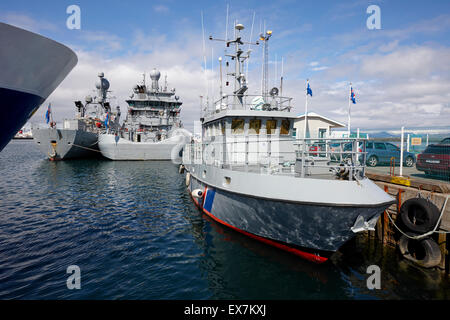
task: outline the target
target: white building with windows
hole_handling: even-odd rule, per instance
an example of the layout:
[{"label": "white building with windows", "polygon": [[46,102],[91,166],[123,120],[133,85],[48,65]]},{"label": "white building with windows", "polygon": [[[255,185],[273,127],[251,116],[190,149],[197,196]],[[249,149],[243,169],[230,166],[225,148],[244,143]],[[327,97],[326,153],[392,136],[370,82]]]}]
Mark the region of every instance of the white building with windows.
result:
[{"label": "white building with windows", "polygon": [[[325,117],[314,112],[308,112],[307,115],[306,138],[325,138],[331,136],[331,130],[337,128],[345,128],[346,125],[335,120]],[[296,138],[301,138],[305,137],[305,114],[303,114],[298,116],[294,123],[294,134]]]}]

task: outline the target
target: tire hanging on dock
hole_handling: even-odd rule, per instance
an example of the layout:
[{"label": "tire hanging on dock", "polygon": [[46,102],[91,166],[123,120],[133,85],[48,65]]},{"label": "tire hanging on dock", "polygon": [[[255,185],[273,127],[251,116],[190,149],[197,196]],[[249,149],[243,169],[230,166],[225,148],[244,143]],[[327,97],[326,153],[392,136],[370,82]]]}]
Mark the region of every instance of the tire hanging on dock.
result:
[{"label": "tire hanging on dock", "polygon": [[427,268],[431,268],[436,266],[440,263],[442,258],[440,249],[438,244],[431,238],[426,238],[418,240],[411,239],[404,235],[401,236],[399,243],[399,248],[402,255],[407,259],[413,262],[422,267]]},{"label": "tire hanging on dock", "polygon": [[438,208],[431,202],[423,198],[411,198],[404,202],[401,207],[399,215],[401,223],[409,230],[405,231],[410,231],[415,233],[422,234],[431,231],[435,226],[439,218],[440,213]]}]

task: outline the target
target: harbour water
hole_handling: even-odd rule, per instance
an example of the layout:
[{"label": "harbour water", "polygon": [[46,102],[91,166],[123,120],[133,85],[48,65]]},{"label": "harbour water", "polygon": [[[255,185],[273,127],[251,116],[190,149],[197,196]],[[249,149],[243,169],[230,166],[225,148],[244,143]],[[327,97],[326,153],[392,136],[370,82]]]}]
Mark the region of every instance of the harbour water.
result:
[{"label": "harbour water", "polygon": [[[178,168],[170,162],[146,161],[115,161],[92,159],[49,162],[33,142],[16,140],[11,142],[0,154],[0,299],[309,299],[450,299],[450,282],[435,270],[423,270],[400,258],[394,250],[360,237],[349,243],[330,261],[322,265],[316,265],[243,236],[220,225],[201,214],[193,204],[185,188],[184,177],[178,173]],[[78,265],[81,271],[81,289],[69,290],[65,284],[69,275],[65,271],[69,265]],[[371,265],[378,265],[381,271],[381,289],[368,290],[366,268]]]}]

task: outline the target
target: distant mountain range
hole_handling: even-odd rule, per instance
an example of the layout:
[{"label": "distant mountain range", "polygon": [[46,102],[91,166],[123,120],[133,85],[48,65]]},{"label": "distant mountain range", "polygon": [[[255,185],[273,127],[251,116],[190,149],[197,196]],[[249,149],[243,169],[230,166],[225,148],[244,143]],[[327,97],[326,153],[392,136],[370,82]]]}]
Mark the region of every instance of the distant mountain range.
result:
[{"label": "distant mountain range", "polygon": [[[429,140],[434,141],[439,141],[447,137],[450,137],[450,125],[445,127],[439,127],[427,128],[421,127],[405,128],[404,133],[405,137],[409,134],[412,136],[417,136],[426,137],[428,133]],[[400,138],[401,133],[401,129],[397,128],[369,129],[360,129],[360,134],[369,134],[370,139],[379,139]],[[334,130],[337,131],[345,131],[345,129],[340,130]]]}]

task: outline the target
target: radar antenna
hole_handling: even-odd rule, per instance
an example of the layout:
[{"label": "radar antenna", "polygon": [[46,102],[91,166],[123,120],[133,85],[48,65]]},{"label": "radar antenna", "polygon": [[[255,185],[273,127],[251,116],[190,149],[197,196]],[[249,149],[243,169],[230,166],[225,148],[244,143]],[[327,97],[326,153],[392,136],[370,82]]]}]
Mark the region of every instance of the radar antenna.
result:
[{"label": "radar antenna", "polygon": [[226,74],[233,76],[235,79],[234,91],[235,99],[234,106],[243,106],[242,98],[247,89],[247,84],[244,73],[244,64],[245,60],[249,58],[249,54],[243,55],[243,50],[239,47],[245,44],[253,45],[257,45],[260,43],[258,41],[254,42],[243,42],[241,36],[240,32],[245,28],[242,24],[235,24],[235,31],[236,35],[234,40],[222,39],[217,39],[210,36],[208,40],[217,41],[221,41],[226,43],[226,47],[230,47],[231,43],[235,45],[235,54],[227,54],[224,56],[230,57],[235,63],[235,69],[234,73]]}]

